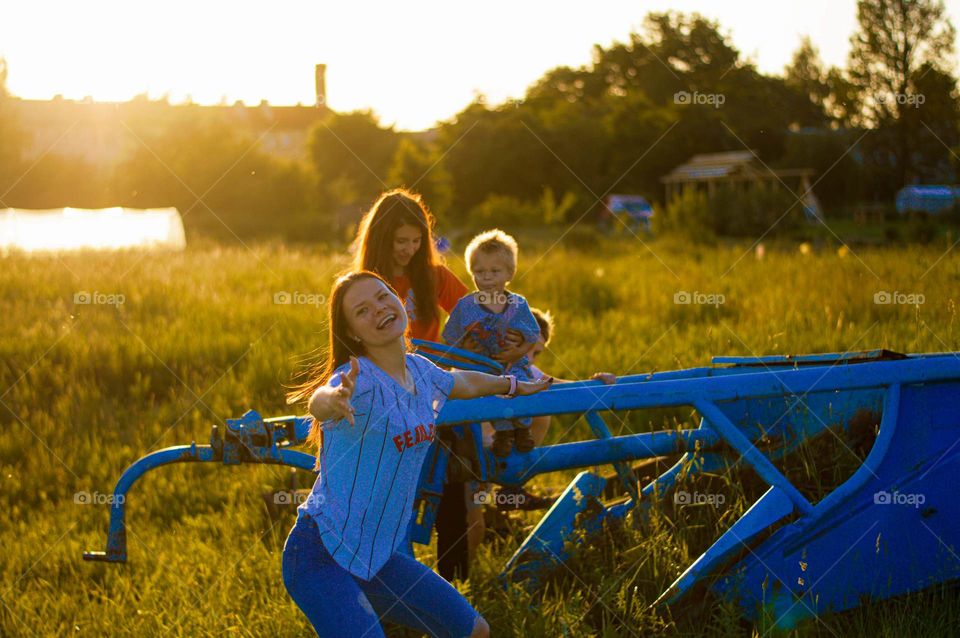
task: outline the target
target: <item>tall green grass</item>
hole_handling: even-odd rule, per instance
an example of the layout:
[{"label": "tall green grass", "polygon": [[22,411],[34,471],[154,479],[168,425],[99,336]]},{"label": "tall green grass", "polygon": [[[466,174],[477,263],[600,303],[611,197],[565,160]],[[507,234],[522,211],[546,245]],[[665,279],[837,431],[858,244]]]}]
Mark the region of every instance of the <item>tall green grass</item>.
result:
[{"label": "tall green grass", "polygon": [[[84,563],[82,550],[104,548],[108,506],[74,503],[76,492],[109,494],[119,473],[140,455],[169,445],[208,440],[210,426],[254,407],[266,415],[290,414],[282,395],[303,355],[325,344],[324,305],[275,304],[277,292],[324,295],[347,259],[332,249],[260,244],[248,247],[196,246],[181,254],[122,253],[0,258],[0,327],[0,522],[0,635],[310,636],[308,622],[287,596],[280,577],[280,553],[293,513],[271,518],[263,494],[290,487],[291,473],[279,467],[180,465],[149,472],[128,495],[129,563],[124,566]],[[544,238],[524,241],[514,289],[557,318],[556,334],[540,366],[559,377],[581,378],[600,370],[628,374],[708,364],[712,355],[821,352],[885,348],[908,352],[960,350],[957,328],[960,261],[947,245],[841,251],[826,247],[803,255],[795,245],[770,246],[759,260],[748,243],[705,247],[669,242],[610,239],[576,231],[556,246]],[[495,576],[516,547],[515,539],[494,539],[482,547],[470,582],[458,584],[500,636],[765,635],[766,626],[744,626],[733,608],[708,598],[676,609],[648,609],[649,603],[752,502],[745,480],[736,474],[710,479],[728,496],[724,508],[657,508],[648,523],[605,531],[606,538],[589,542],[533,596],[518,589],[501,590]],[[929,592],[807,622],[794,635],[954,635],[960,616],[957,592],[937,587]],[[617,415],[608,421],[616,433],[690,422],[688,412],[668,410]],[[584,422],[558,417],[549,432],[548,443],[590,437]],[[921,305],[875,304],[875,292],[924,294]],[[124,296],[122,305],[76,304],[73,296],[82,292]],[[534,489],[558,491],[574,476],[572,471],[537,477]],[[681,293],[724,296],[721,304],[677,304],[674,296]],[[528,513],[514,520],[517,536],[538,519]],[[448,263],[467,282],[462,261],[453,254]],[[418,548],[425,563],[434,564],[435,547]],[[310,474],[299,473],[300,487],[310,486]]]}]

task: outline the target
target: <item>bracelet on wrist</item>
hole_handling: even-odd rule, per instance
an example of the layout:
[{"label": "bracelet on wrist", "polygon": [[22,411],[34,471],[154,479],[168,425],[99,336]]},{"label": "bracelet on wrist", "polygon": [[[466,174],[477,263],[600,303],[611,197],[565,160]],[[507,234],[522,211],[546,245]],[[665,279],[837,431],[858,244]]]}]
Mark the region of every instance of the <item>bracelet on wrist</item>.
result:
[{"label": "bracelet on wrist", "polygon": [[505,396],[512,397],[516,396],[517,386],[517,379],[515,375],[501,375],[505,378],[509,380],[509,388]]}]

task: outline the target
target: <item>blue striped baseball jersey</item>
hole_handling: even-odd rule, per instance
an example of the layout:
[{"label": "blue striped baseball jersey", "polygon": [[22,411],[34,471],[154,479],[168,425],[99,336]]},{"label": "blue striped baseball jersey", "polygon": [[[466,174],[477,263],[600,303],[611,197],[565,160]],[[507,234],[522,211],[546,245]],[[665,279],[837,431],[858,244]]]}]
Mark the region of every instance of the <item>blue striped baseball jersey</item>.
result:
[{"label": "blue striped baseball jersey", "polygon": [[[317,523],[323,543],[337,563],[352,574],[369,581],[406,539],[422,465],[436,433],[435,420],[454,385],[454,376],[419,354],[406,353],[406,370],[415,381],[415,392],[411,393],[366,357],[358,357],[359,370],[351,403],[355,410],[353,427],[346,419],[324,421],[319,475],[307,500],[298,507],[299,513],[309,514]],[[327,385],[337,387],[350,368],[348,363],[337,368]]]}]

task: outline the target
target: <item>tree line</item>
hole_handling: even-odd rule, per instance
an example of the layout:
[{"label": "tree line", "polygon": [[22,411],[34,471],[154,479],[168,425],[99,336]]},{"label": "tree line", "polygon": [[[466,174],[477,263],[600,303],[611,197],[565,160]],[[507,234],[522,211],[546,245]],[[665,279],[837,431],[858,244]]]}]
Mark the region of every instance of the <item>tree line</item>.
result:
[{"label": "tree line", "polygon": [[[81,163],[46,157],[2,198],[10,206],[106,205],[179,206],[189,227],[254,234],[265,228],[283,228],[288,235],[334,230],[361,211],[383,188],[405,185],[424,194],[437,216],[455,225],[567,223],[598,211],[603,196],[611,192],[640,194],[665,207],[661,177],[696,153],[752,149],[771,168],[814,168],[815,191],[829,215],[863,202],[890,202],[903,184],[957,182],[958,96],[952,65],[955,31],[940,0],[858,0],[857,24],[845,68],[826,67],[809,38],[804,38],[781,76],[762,73],[732,45],[717,23],[697,14],[651,13],[627,41],[594,47],[589,65],[551,69],[529,87],[522,99],[492,105],[482,96],[429,132],[407,133],[382,124],[372,111],[331,113],[311,130],[306,161],[285,162],[264,152],[228,126],[202,114],[202,108],[184,110],[140,150],[106,176]],[[0,70],[0,193],[24,170],[17,157],[17,123],[3,112],[5,67]]]}]

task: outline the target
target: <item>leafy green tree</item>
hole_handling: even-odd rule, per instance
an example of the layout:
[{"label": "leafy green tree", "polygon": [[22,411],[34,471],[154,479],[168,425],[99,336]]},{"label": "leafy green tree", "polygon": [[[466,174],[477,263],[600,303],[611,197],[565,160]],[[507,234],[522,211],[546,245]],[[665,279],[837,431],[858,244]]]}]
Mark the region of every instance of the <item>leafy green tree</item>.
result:
[{"label": "leafy green tree", "polygon": [[533,228],[539,226],[542,221],[537,205],[532,203],[508,196],[496,194],[492,194],[471,211],[469,217],[470,221],[477,229],[498,227],[510,230],[520,227]]},{"label": "leafy green tree", "polygon": [[722,144],[725,130],[714,113],[705,113],[695,117],[678,113],[679,106],[655,106],[645,94],[633,93],[607,101],[607,112],[604,117],[604,133],[601,139],[606,147],[597,154],[603,158],[602,180],[594,192],[599,196],[612,192],[644,195],[650,199],[657,199],[662,187],[659,180],[669,169],[687,160],[700,145]]},{"label": "leafy green tree", "polygon": [[719,25],[698,14],[689,15],[676,12],[650,13],[646,18],[642,33],[632,33],[628,43],[618,43],[605,50],[598,48],[594,70],[604,79],[610,93],[619,96],[635,90],[644,93],[655,103],[663,104],[672,103],[676,92],[681,90],[708,93],[716,92],[724,75],[739,63],[739,53],[719,31]]},{"label": "leafy green tree", "polygon": [[694,153],[751,148],[769,159],[782,153],[785,132],[793,113],[808,100],[790,89],[781,78],[769,77],[759,73],[754,66],[741,60],[739,52],[721,32],[718,24],[699,15],[668,12],[649,14],[645,20],[643,33],[631,35],[628,44],[618,43],[605,50],[598,48],[594,69],[608,85],[608,100],[639,94],[645,96],[650,106],[671,108],[671,119],[680,123],[670,134],[668,144],[678,149],[685,160]]},{"label": "leafy green tree", "polygon": [[849,78],[845,70],[832,66],[827,72],[826,79],[830,92],[825,101],[824,107],[826,112],[837,125],[848,128],[854,127],[862,121],[863,106],[860,93],[855,85]]},{"label": "leafy green tree", "polygon": [[[561,101],[572,103],[587,99],[595,99],[600,97],[606,92],[607,86],[602,76],[584,67],[574,69],[567,66],[561,66],[548,71],[544,76],[528,88],[524,101],[530,106],[549,105]],[[596,47],[595,52],[602,53],[602,48]]]},{"label": "leafy green tree", "polygon": [[[481,97],[439,128],[439,145],[449,151],[442,162],[452,178],[455,211],[506,209],[491,194],[534,205],[547,188],[556,193],[572,193],[576,203],[565,214],[572,220],[598,209],[601,198],[612,192],[641,194],[660,201],[662,175],[697,153],[751,149],[769,166],[789,168],[809,167],[817,171],[817,194],[826,205],[841,205],[865,196],[886,198],[902,182],[889,158],[898,154],[904,131],[909,132],[909,160],[920,179],[947,179],[953,166],[945,160],[956,141],[955,95],[951,77],[942,69],[910,63],[916,72],[909,90],[929,93],[926,106],[902,112],[894,99],[896,117],[871,115],[878,91],[865,91],[865,77],[883,78],[882,66],[866,54],[899,37],[913,46],[909,59],[923,59],[952,28],[935,9],[941,5],[933,0],[894,7],[890,0],[860,2],[861,29],[872,32],[853,59],[864,60],[873,75],[825,67],[810,39],[804,38],[782,77],[765,75],[741,56],[717,23],[696,14],[669,12],[648,14],[641,31],[609,46],[595,46],[591,65],[553,68],[527,90],[524,100],[491,107]],[[748,207],[757,225],[765,220],[767,193],[753,193]],[[882,6],[884,19],[871,21],[869,7]],[[914,18],[933,30],[924,33],[911,25]],[[908,18],[890,18],[885,12],[905,11]]]},{"label": "leafy green tree", "polygon": [[248,136],[240,134],[227,122],[196,107],[168,110],[168,120],[159,126],[141,128],[144,122],[133,120],[129,125],[141,140],[131,157],[116,168],[112,181],[115,203],[140,208],[176,206],[184,216],[184,222],[188,229],[231,239],[247,235],[282,234],[287,222],[312,212],[308,176],[297,164],[277,159],[261,151]]},{"label": "leafy green tree", "polygon": [[565,179],[572,179],[548,148],[536,135],[536,117],[528,110],[513,104],[508,104],[491,109],[479,98],[441,127],[438,136],[438,146],[444,150],[444,165],[451,176],[454,186],[454,201],[450,217],[456,218],[466,214],[493,194],[497,194],[530,201],[535,199],[549,176],[565,172]]},{"label": "leafy green tree", "polygon": [[603,194],[613,181],[609,176],[618,160],[612,152],[612,141],[607,120],[611,103],[609,98],[574,101],[558,100],[550,104],[525,105],[519,109],[523,122],[525,136],[537,145],[532,149],[545,155],[536,172],[527,167],[525,173],[528,178],[523,193],[516,192],[532,202],[547,187],[559,193],[574,191],[577,199],[588,205]]},{"label": "leafy green tree", "polygon": [[[814,170],[815,193],[826,210],[861,201],[873,189],[868,172],[854,154],[858,147],[854,146],[862,131],[824,126],[806,128],[787,134],[784,153],[775,163],[775,167],[786,168],[809,168]],[[788,180],[791,189],[798,197],[802,197],[803,190],[797,180]]]},{"label": "leafy green tree", "polygon": [[308,143],[313,166],[319,185],[321,202],[329,206],[372,202],[380,192],[388,186],[388,175],[399,141],[399,135],[390,127],[382,127],[373,111],[365,110],[346,113],[332,113],[312,129]]},{"label": "leafy green tree", "polygon": [[550,187],[546,187],[543,192],[540,199],[540,208],[542,215],[543,222],[546,224],[555,224],[564,222],[577,203],[577,197],[574,192],[570,191],[565,192],[562,197],[558,200]]},{"label": "leafy green tree", "polygon": [[453,185],[451,176],[442,163],[442,155],[434,144],[421,144],[408,137],[403,137],[399,142],[388,175],[387,183],[392,187],[403,186],[420,193],[434,215],[441,220],[446,216],[452,204],[453,196]]},{"label": "leafy green tree", "polygon": [[[559,67],[550,71],[528,89],[524,102],[490,108],[480,99],[440,128],[441,145],[451,149],[444,162],[452,173],[457,210],[470,210],[495,193],[534,203],[546,187],[558,193],[573,192],[578,202],[570,214],[576,219],[596,208],[608,192],[638,193],[657,200],[662,189],[658,178],[694,153],[751,148],[770,159],[782,153],[793,100],[810,101],[790,90],[782,79],[763,76],[755,68],[740,61],[739,54],[714,23],[701,16],[672,13],[649,14],[643,33],[631,34],[628,41],[594,49],[593,64],[581,68]],[[712,104],[690,104],[676,98],[679,91],[708,95]]]},{"label": "leafy green tree", "polygon": [[947,15],[942,0],[857,0],[858,32],[852,37],[848,65],[849,78],[860,93],[865,124],[892,128],[892,151],[896,158],[895,174],[897,185],[903,185],[911,173],[912,157],[911,118],[907,116],[908,109],[914,108],[920,95],[917,84],[920,68],[937,68],[940,61],[953,53],[955,30]]},{"label": "leafy green tree", "polygon": [[792,115],[799,126],[824,126],[828,120],[824,107],[831,93],[828,81],[828,72],[824,67],[819,52],[808,36],[804,36],[798,49],[794,52],[791,62],[785,69],[785,85],[799,96],[795,103],[796,112]]},{"label": "leafy green tree", "polygon": [[917,68],[912,83],[924,102],[914,104],[912,108],[905,109],[903,115],[905,126],[911,137],[911,168],[916,179],[924,182],[945,183],[955,183],[957,179],[956,153],[960,144],[960,133],[957,126],[960,121],[960,109],[957,98],[957,79],[929,63]]}]

